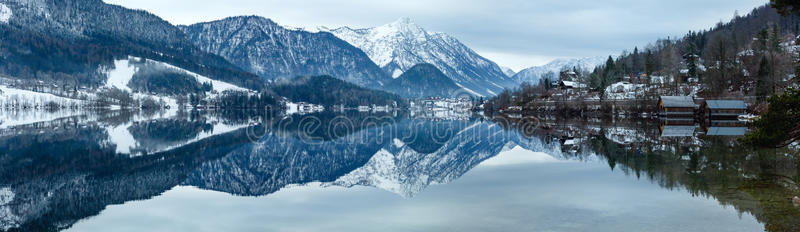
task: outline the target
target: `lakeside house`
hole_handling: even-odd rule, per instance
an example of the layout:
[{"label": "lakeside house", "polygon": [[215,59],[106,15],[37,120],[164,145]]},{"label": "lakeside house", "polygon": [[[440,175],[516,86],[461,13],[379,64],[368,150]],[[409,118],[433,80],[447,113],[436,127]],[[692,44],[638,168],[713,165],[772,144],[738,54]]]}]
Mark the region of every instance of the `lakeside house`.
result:
[{"label": "lakeside house", "polygon": [[707,100],[703,105],[703,111],[706,117],[710,119],[735,119],[742,115],[746,115],[747,107],[744,101],[740,100]]},{"label": "lakeside house", "polygon": [[559,86],[562,89],[586,89],[587,87],[587,85],[578,82],[570,81],[560,81]]},{"label": "lakeside house", "polygon": [[660,115],[664,117],[681,118],[694,118],[697,106],[691,96],[661,96],[658,103],[658,107]]}]

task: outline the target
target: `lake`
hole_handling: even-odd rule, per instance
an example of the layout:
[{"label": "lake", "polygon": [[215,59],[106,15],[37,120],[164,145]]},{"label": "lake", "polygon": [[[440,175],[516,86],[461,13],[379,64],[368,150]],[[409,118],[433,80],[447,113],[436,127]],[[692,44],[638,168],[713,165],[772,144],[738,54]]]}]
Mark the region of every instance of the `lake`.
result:
[{"label": "lake", "polygon": [[318,113],[288,116],[257,112],[220,111],[168,112],[91,111],[25,112],[0,112],[0,231],[445,231],[800,231],[800,207],[791,200],[800,194],[800,152],[795,148],[757,150],[740,147],[735,140],[747,129],[738,125],[714,124],[687,126],[669,126],[650,120],[565,120],[526,117],[512,118],[489,118],[456,114],[362,113]]}]

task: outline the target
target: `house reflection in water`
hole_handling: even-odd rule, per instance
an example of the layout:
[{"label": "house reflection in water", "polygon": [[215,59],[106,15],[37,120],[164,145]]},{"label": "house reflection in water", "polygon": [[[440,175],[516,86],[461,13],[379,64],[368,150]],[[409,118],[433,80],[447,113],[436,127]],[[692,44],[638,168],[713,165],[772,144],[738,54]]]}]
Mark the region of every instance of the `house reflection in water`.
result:
[{"label": "house reflection in water", "polygon": [[695,128],[697,128],[693,125],[689,126],[690,125],[661,125],[660,127],[661,137],[692,137],[694,136]]},{"label": "house reflection in water", "polygon": [[744,136],[748,130],[747,123],[742,121],[734,120],[708,120],[704,128],[706,136]]}]

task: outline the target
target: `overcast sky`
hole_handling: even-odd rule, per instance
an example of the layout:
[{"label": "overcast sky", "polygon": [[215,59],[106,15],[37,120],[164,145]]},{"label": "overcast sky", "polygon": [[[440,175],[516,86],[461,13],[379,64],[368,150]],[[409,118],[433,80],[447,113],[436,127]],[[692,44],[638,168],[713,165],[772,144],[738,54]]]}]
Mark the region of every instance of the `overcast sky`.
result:
[{"label": "overcast sky", "polygon": [[401,17],[410,17],[418,24],[430,31],[444,32],[455,37],[482,55],[516,71],[531,66],[544,64],[556,58],[575,58],[616,54],[636,46],[642,47],[659,38],[680,36],[691,30],[708,29],[718,22],[730,20],[736,11],[744,16],[757,6],[766,4],[768,0],[534,0],[337,0],[237,0],[215,1],[193,0],[105,0],[106,2],[149,11],[175,24],[189,24],[220,19],[228,16],[245,15],[257,15],[270,18],[280,24],[297,27],[314,28],[321,26],[333,28],[342,26],[361,27],[374,27],[394,21]]}]

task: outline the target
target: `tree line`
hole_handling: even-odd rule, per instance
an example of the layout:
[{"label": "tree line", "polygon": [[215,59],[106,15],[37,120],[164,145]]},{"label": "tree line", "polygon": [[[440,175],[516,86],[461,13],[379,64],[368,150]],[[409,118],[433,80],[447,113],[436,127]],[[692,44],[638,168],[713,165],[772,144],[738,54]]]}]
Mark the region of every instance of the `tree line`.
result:
[{"label": "tree line", "polygon": [[736,13],[730,22],[720,23],[708,30],[691,31],[681,38],[675,39],[671,38],[661,39],[641,50],[636,46],[632,52],[624,51],[616,59],[610,56],[605,64],[598,67],[590,74],[588,82],[595,90],[600,90],[625,77],[635,77],[638,82],[649,83],[654,76],[664,78],[668,85],[676,88],[675,94],[681,94],[676,87],[692,82],[703,84],[704,88],[699,94],[705,97],[746,96],[756,96],[763,101],[769,96],[793,84],[790,79],[800,70],[800,50],[796,46],[800,41],[800,17],[794,14],[782,15],[769,5],[764,5],[743,16]]}]

